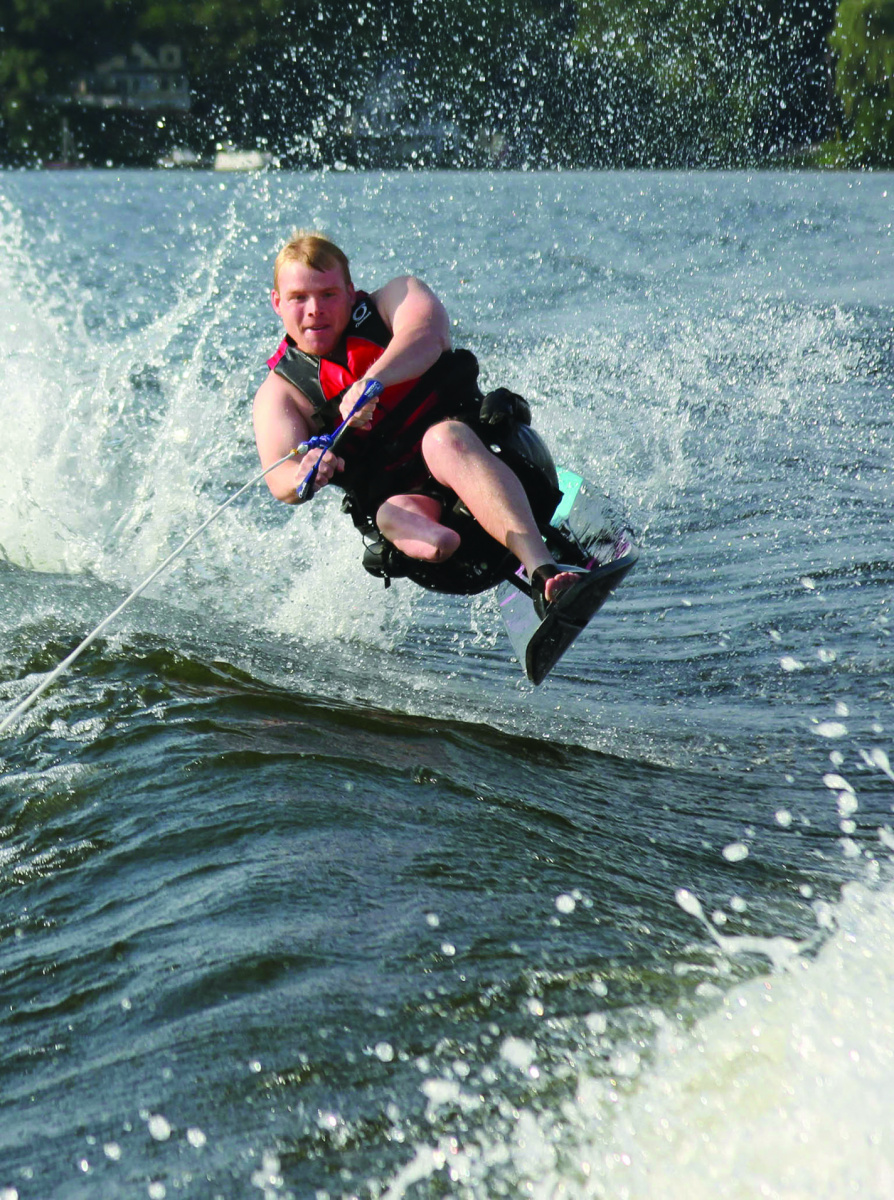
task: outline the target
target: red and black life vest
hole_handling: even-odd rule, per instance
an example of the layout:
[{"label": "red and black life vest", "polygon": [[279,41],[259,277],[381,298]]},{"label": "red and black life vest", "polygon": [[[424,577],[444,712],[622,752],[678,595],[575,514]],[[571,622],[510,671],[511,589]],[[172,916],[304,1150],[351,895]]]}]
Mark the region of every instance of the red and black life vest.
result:
[{"label": "red and black life vest", "polygon": [[[476,383],[479,365],[470,351],[447,351],[422,377],[386,388],[379,400],[370,430],[349,430],[339,447],[346,469],[332,481],[344,488],[368,524],[379,504],[391,495],[417,490],[430,478],[419,448],[425,431],[433,424],[448,417],[465,415],[476,408],[481,398]],[[346,389],[369,372],[393,337],[369,295],[359,291],[346,331],[329,358],[303,353],[288,334],[266,365],[301,391],[314,407],[314,432],[330,432],[341,422],[338,405]]]},{"label": "red and black life vest", "polygon": [[[284,338],[276,352],[266,363],[270,368],[297,387],[315,407],[315,432],[330,431],[339,423],[338,404],[344,392],[355,382],[366,374],[381,355],[392,339],[392,335],[369,295],[360,292],[349,319],[349,323],[331,357],[325,358],[309,354],[300,350],[289,335]],[[414,380],[385,389],[374,415],[374,425],[411,389]]]}]

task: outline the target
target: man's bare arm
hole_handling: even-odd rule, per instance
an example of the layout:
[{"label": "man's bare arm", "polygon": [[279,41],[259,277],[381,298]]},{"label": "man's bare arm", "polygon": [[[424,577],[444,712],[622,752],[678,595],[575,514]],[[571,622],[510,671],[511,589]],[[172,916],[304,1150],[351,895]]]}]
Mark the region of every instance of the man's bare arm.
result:
[{"label": "man's bare arm", "polygon": [[[256,393],[253,408],[253,420],[256,443],[262,467],[267,467],[287,454],[310,436],[310,423],[299,407],[299,397],[292,387],[271,371]],[[276,498],[287,503],[297,503],[297,490],[314,463],[320,456],[319,451],[311,451],[305,456],[286,462],[266,476],[266,481],[271,492]],[[336,471],[344,468],[343,460],[327,451],[323,456],[315,482],[315,491],[325,485]]]},{"label": "man's bare arm", "polygon": [[[449,317],[441,301],[421,280],[411,276],[402,276],[392,280],[373,294],[373,299],[380,314],[392,332],[392,340],[367,374],[366,378],[375,378],[386,387],[420,377],[450,346]],[[344,418],[361,395],[364,380],[349,388],[341,404],[341,413]],[[362,409],[352,423],[360,425],[367,424],[374,408],[373,404]]]},{"label": "man's bare arm", "polygon": [[412,276],[395,278],[374,294],[373,298],[380,313],[392,332],[392,340],[375,365],[376,378],[386,385],[417,377],[430,367],[450,345],[449,319],[445,307],[427,285]]}]

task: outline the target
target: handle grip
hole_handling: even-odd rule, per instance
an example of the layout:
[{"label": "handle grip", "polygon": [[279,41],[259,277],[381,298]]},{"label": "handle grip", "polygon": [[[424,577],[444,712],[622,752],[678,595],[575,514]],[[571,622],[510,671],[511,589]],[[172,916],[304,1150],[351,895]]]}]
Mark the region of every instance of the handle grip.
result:
[{"label": "handle grip", "polygon": [[[367,382],[360,397],[345,420],[339,425],[331,435],[323,435],[300,445],[298,449],[306,453],[313,448],[320,448],[323,452],[335,450],[347,431],[352,418],[366,403],[380,395],[384,391],[384,387],[377,379],[372,379]],[[319,458],[311,470],[296,490],[298,503],[302,503],[313,498],[313,487],[319,466]]]}]

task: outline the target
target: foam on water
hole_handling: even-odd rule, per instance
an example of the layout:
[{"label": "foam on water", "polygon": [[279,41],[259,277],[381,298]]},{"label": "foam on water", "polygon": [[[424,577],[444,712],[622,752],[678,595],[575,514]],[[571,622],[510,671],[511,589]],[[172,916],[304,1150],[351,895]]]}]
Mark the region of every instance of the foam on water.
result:
[{"label": "foam on water", "polygon": [[[549,1200],[556,1198],[614,1200],[738,1200],[756,1196],[793,1200],[853,1196],[884,1200],[894,1190],[894,1151],[889,1134],[894,1115],[890,1078],[894,1065],[894,893],[850,884],[836,912],[837,931],[814,961],[795,956],[784,972],[757,979],[726,993],[716,1010],[685,1031],[661,1014],[653,1014],[654,1043],[622,1049],[605,1039],[614,1075],[591,1074],[581,1060],[574,1095],[557,1111],[519,1110],[512,1119],[513,1133],[507,1140],[469,1142],[450,1136],[420,1146],[383,1195],[392,1200],[411,1194],[416,1181],[447,1174],[457,1187],[455,1194],[482,1197],[494,1194],[493,1178],[511,1179],[518,1193]],[[536,1048],[528,1047],[521,1063],[515,1046],[506,1056],[524,1071],[537,1061]],[[426,1094],[440,1095],[432,1082]]]},{"label": "foam on water", "polygon": [[[232,281],[233,263],[252,235],[230,209],[199,274],[181,282],[169,303],[122,336],[111,300],[106,321],[84,321],[78,279],[41,277],[36,249],[15,206],[5,200],[0,215],[5,246],[0,354],[5,376],[0,413],[7,434],[0,449],[0,550],[10,562],[40,571],[88,575],[129,588],[141,581],[235,489],[258,472],[251,434],[249,396],[261,376],[229,349],[242,284]],[[218,612],[281,633],[303,628],[312,638],[357,637],[380,641],[382,621],[370,601],[373,579],[352,580],[356,602],[347,610],[319,604],[313,623],[307,620],[308,599],[344,588],[345,564],[357,555],[357,536],[345,520],[333,520],[334,498],[297,510],[279,511],[263,485],[223,515],[149,593],[184,609]],[[110,287],[125,288],[122,264],[111,268]],[[245,288],[258,291],[255,273]]]},{"label": "foam on water", "polygon": [[62,520],[48,519],[48,511],[56,514],[61,487],[50,462],[59,442],[58,414],[66,408],[67,374],[64,366],[57,375],[45,369],[48,351],[63,344],[59,323],[40,302],[45,286],[25,248],[22,215],[5,197],[0,196],[0,240],[5,248],[0,265],[0,358],[5,382],[0,400],[4,436],[0,443],[0,513],[3,531],[0,552],[12,561],[41,569],[76,569],[82,560],[79,548],[70,547]]},{"label": "foam on water", "polygon": [[894,1151],[886,1134],[894,1118],[894,1102],[888,1085],[894,1058],[894,892],[873,893],[850,884],[837,911],[838,931],[814,963],[800,957],[785,974],[754,981],[725,995],[718,1010],[686,1033],[661,1029],[649,1074],[627,1095],[610,1082],[594,1081],[579,1091],[575,1122],[579,1131],[594,1119],[603,1136],[578,1145],[589,1157],[589,1179],[579,1195],[607,1195],[632,1200],[660,1194],[667,1197],[814,1197],[820,1195],[882,1197],[890,1195],[894,1181]]},{"label": "foam on water", "polygon": [[[629,1042],[618,1036],[619,1013],[597,1008],[581,1022],[572,1091],[567,1090],[568,1068],[550,1055],[550,1027],[559,1024],[543,1006],[544,1040],[505,1039],[500,1053],[504,1061],[548,1097],[555,1086],[567,1096],[557,1104],[536,1099],[513,1110],[503,1107],[504,1135],[447,1133],[418,1145],[383,1193],[387,1200],[414,1196],[421,1181],[450,1178],[454,1194],[479,1198],[510,1192],[547,1200],[742,1200],[757,1196],[778,1200],[813,1200],[820,1195],[885,1200],[894,1191],[894,1146],[889,1135],[894,1119],[894,888],[891,882],[894,835],[887,824],[879,828],[877,850],[863,849],[864,879],[844,884],[838,904],[815,901],[817,933],[801,941],[788,937],[723,936],[721,914],[708,918],[695,894],[680,888],[675,900],[714,945],[720,981],[740,955],[762,958],[772,970],[726,990],[705,982],[696,989],[705,1010],[698,1018],[651,1009],[630,1015],[638,1033]],[[483,1095],[455,1079],[427,1079],[422,1086],[433,1125],[446,1105],[468,1114],[483,1112]],[[835,770],[822,781],[836,795],[842,830],[859,805],[857,789]],[[894,781],[887,751],[877,746],[859,751],[864,766]],[[605,986],[594,986],[594,1000],[609,994]],[[785,812],[776,816],[783,828],[792,818]]]}]

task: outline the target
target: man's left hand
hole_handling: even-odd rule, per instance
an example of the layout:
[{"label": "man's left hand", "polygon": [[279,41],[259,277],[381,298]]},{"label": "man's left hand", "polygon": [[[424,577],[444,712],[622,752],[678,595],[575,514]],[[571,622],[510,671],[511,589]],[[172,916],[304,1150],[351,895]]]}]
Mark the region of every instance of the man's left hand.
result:
[{"label": "man's left hand", "polygon": [[[339,406],[339,410],[342,420],[347,419],[353,408],[358,402],[370,380],[362,379],[351,385],[343,397]],[[379,400],[379,396],[371,399],[352,416],[349,423],[352,427],[370,429],[372,425],[372,418]]]}]

